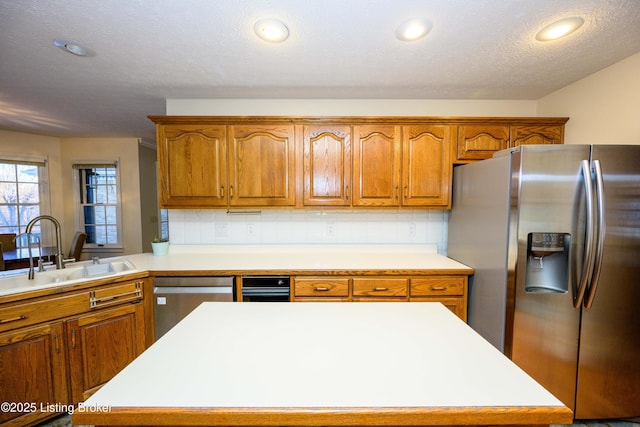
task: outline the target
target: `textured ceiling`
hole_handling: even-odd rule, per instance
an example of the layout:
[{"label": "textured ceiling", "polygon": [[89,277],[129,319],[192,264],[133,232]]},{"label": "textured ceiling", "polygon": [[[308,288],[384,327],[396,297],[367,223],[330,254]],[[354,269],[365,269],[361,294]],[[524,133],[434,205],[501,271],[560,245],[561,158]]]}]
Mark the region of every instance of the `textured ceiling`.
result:
[{"label": "textured ceiling", "polygon": [[[640,0],[65,0],[0,0],[0,128],[56,136],[124,136],[153,138],[154,128],[146,116],[164,114],[166,98],[280,98],[505,99],[537,99],[640,51]],[[568,16],[580,16],[586,21],[582,28],[564,39],[545,43],[535,41],[535,32],[549,23]],[[290,28],[290,38],[282,44],[267,44],[252,33],[253,22],[264,17],[284,20]],[[425,16],[434,25],[427,37],[411,44],[395,39],[394,29],[405,20]],[[95,57],[75,57],[53,46],[52,40],[57,37],[75,40],[95,50]]]}]

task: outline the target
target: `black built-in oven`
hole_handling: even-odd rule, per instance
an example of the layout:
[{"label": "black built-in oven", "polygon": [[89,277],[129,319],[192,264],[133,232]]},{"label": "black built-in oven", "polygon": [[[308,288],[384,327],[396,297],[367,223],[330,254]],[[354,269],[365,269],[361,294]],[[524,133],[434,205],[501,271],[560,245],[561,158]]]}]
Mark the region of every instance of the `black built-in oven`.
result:
[{"label": "black built-in oven", "polygon": [[241,293],[243,302],[286,302],[290,301],[290,276],[275,275],[263,276],[255,275],[257,276],[242,276],[242,284]]}]

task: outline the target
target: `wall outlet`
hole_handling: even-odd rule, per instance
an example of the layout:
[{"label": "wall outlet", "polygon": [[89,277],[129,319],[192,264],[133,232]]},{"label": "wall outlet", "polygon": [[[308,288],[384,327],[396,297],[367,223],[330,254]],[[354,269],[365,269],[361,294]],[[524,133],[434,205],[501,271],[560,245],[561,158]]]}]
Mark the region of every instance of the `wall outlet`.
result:
[{"label": "wall outlet", "polygon": [[415,222],[411,222],[410,224],[409,222],[409,229],[408,233],[410,237],[416,237],[417,229],[416,223]]},{"label": "wall outlet", "polygon": [[222,238],[229,237],[229,230],[228,223],[226,222],[216,222],[215,225],[215,237],[218,238]]},{"label": "wall outlet", "polygon": [[335,237],[335,223],[333,222],[328,222],[326,223],[325,224],[325,236],[328,237]]},{"label": "wall outlet", "polygon": [[253,237],[256,235],[256,224],[254,223],[247,223],[247,228],[246,226],[247,234],[248,236]]}]

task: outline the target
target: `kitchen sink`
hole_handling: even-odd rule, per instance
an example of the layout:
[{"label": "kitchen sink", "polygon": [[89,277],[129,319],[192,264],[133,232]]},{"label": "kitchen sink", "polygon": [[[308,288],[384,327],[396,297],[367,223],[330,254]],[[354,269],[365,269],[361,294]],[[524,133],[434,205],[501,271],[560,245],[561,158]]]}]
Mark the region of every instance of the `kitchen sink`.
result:
[{"label": "kitchen sink", "polygon": [[35,273],[34,279],[29,280],[27,274],[25,273],[0,279],[0,291],[24,287],[25,288],[35,287],[57,283],[94,279],[124,272],[135,268],[133,264],[127,259],[118,259],[108,262],[102,262],[95,264],[81,262],[69,264],[63,269],[53,269]]},{"label": "kitchen sink", "polygon": [[98,277],[117,273],[129,270],[133,268],[132,264],[125,260],[121,261],[117,261],[106,263],[102,263],[86,265],[83,270],[85,277]]}]

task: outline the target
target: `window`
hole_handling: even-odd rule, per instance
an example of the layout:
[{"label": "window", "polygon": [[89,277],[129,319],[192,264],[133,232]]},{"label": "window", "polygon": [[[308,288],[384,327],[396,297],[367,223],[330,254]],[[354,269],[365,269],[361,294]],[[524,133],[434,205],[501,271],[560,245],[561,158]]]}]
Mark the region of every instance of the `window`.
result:
[{"label": "window", "polygon": [[[4,159],[0,157],[0,233],[12,233],[19,234],[24,232],[30,220],[48,211],[48,195],[42,190],[46,187],[47,178],[46,161],[39,161]],[[38,223],[32,231],[40,235],[40,227]]]},{"label": "window", "polygon": [[86,248],[122,248],[122,237],[120,215],[121,210],[119,194],[120,190],[117,162],[106,164],[73,164],[78,186],[77,202],[78,200],[77,219],[80,229],[84,230],[87,235],[85,244]]}]

